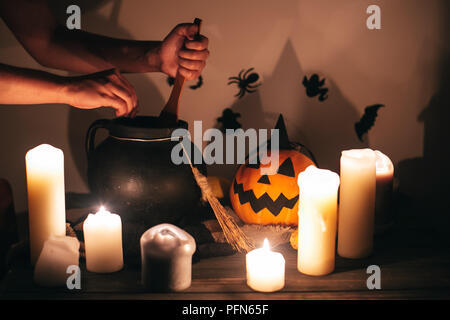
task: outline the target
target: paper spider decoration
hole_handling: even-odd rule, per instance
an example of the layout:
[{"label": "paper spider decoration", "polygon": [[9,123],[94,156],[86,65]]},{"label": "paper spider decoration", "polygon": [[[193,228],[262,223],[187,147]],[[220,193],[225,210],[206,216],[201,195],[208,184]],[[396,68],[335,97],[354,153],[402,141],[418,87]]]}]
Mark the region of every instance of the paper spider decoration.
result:
[{"label": "paper spider decoration", "polygon": [[237,77],[229,77],[228,80],[230,80],[227,85],[233,84],[237,84],[239,89],[240,89],[239,92],[234,96],[241,98],[246,94],[244,93],[251,93],[256,91],[255,89],[261,85],[261,83],[256,84],[256,83],[259,79],[259,75],[256,73],[251,73],[254,69],[255,68],[251,68],[244,72],[244,69],[241,70]]}]

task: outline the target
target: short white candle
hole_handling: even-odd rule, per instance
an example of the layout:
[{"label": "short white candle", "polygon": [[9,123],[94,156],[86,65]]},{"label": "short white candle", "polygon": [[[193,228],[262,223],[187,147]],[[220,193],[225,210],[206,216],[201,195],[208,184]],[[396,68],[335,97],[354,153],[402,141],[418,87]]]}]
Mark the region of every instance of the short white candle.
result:
[{"label": "short white candle", "polygon": [[281,253],[270,251],[269,243],[266,238],[264,241],[263,247],[258,249],[253,250],[246,255],[247,285],[255,291],[266,292],[272,292],[280,290],[285,286],[285,260]]},{"label": "short white candle", "polygon": [[337,197],[339,184],[340,180],[337,174],[328,170],[318,169],[313,166],[309,166],[305,171],[299,174],[298,181],[300,191],[299,210],[298,255],[298,262],[297,266],[299,271],[305,274],[317,276],[328,274],[334,270],[335,264],[335,248],[337,224]]},{"label": "short white candle", "polygon": [[96,214],[89,214],[84,223],[83,228],[85,245],[86,261],[87,270],[99,273],[109,273],[119,271],[123,266],[122,230],[122,224],[120,216],[107,211],[102,206]]},{"label": "short white candle", "polygon": [[79,266],[79,249],[80,245],[78,239],[74,237],[64,236],[52,236],[47,240],[45,242],[43,248],[35,266],[34,273],[34,280],[38,285],[51,287],[56,286],[62,286],[66,285],[69,274],[67,274],[67,268],[72,265]]},{"label": "short white candle", "polygon": [[143,286],[147,289],[155,292],[178,291],[184,290],[191,285],[192,275],[192,257],[196,249],[196,244],[194,239],[190,234],[174,225],[165,223],[153,227],[148,230],[142,235],[140,240],[142,265],[141,268],[141,278]]},{"label": "short white candle", "polygon": [[392,218],[390,214],[390,208],[392,197],[393,187],[393,183],[394,167],[392,161],[384,154],[377,150],[375,151],[376,157],[376,191],[375,214],[375,226],[376,230],[382,231],[382,229],[387,228],[392,221]]},{"label": "short white candle", "polygon": [[65,236],[66,229],[65,222],[66,217],[65,212],[64,160],[64,155],[61,150],[47,144],[42,144],[28,151],[26,155],[26,166],[29,220],[30,257],[32,265],[36,263],[45,242],[51,235],[56,236]]},{"label": "short white candle", "polygon": [[342,152],[341,160],[340,177],[339,220],[338,227],[338,253],[341,257],[350,258],[364,258],[371,254],[373,247],[374,221],[374,214],[376,187],[376,159],[374,151],[370,149],[354,149]]}]

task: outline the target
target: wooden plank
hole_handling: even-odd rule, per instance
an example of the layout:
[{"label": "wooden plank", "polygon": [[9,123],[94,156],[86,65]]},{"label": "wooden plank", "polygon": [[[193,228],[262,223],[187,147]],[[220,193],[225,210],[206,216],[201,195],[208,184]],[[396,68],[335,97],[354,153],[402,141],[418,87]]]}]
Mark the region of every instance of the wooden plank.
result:
[{"label": "wooden plank", "polygon": [[[284,247],[283,251],[286,261],[286,287],[278,293],[262,294],[253,292],[245,283],[245,255],[239,254],[231,256],[205,259],[193,265],[193,282],[191,287],[183,293],[157,294],[147,294],[140,284],[140,271],[136,268],[127,268],[115,274],[98,274],[87,272],[82,265],[82,289],[78,291],[70,291],[64,288],[56,289],[38,287],[32,284],[32,271],[28,268],[17,269],[10,273],[3,285],[2,298],[20,297],[29,299],[34,298],[73,298],[78,299],[99,298],[112,299],[128,297],[134,299],[260,299],[305,299],[317,297],[335,299],[342,299],[401,298],[404,291],[404,298],[425,297],[432,296],[443,297],[448,296],[450,285],[450,254],[445,250],[416,249],[415,248],[380,252],[371,258],[360,260],[346,260],[338,257],[336,261],[336,272],[322,277],[312,277],[298,273],[296,266],[296,251]],[[366,284],[367,276],[366,269],[369,264],[378,264],[382,271],[382,291],[368,291]]]},{"label": "wooden plank", "polygon": [[320,292],[287,292],[285,291],[273,293],[241,292],[213,292],[206,294],[201,292],[197,293],[190,292],[157,294],[147,293],[94,293],[72,294],[67,293],[63,294],[54,293],[41,294],[38,296],[28,293],[14,293],[2,298],[6,300],[10,299],[31,300],[35,299],[44,300],[65,300],[69,299],[86,300],[262,300],[266,301],[275,300],[358,300],[365,299],[369,300],[388,299],[398,300],[413,299],[424,300],[428,299],[435,300],[446,300],[450,299],[450,288],[442,288],[440,289],[391,290],[357,291],[344,291],[334,292],[330,291]]}]

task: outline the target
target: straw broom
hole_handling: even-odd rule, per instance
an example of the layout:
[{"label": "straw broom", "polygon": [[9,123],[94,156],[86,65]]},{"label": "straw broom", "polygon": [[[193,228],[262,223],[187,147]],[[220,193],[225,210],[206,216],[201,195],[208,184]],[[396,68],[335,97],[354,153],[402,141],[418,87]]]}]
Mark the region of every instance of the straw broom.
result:
[{"label": "straw broom", "polygon": [[223,231],[226,240],[233,248],[239,252],[248,252],[254,248],[254,244],[243,232],[236,223],[234,219],[229,215],[225,209],[214,195],[209,185],[206,177],[196,168],[190,163],[194,177],[202,192],[202,198],[204,202],[208,201],[215,214],[216,217]]}]

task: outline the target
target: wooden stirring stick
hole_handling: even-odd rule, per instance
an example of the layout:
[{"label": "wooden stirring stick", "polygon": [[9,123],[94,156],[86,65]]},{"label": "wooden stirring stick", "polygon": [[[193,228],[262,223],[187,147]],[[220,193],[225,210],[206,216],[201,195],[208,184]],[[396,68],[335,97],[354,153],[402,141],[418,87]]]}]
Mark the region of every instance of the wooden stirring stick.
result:
[{"label": "wooden stirring stick", "polygon": [[[177,71],[173,89],[166,105],[160,114],[159,118],[160,122],[168,126],[176,126],[178,121],[179,103],[180,96],[184,85],[185,79],[181,74]],[[198,18],[195,18],[194,23],[198,26],[198,30],[195,37],[198,37],[200,33],[200,29],[202,20]]]}]

